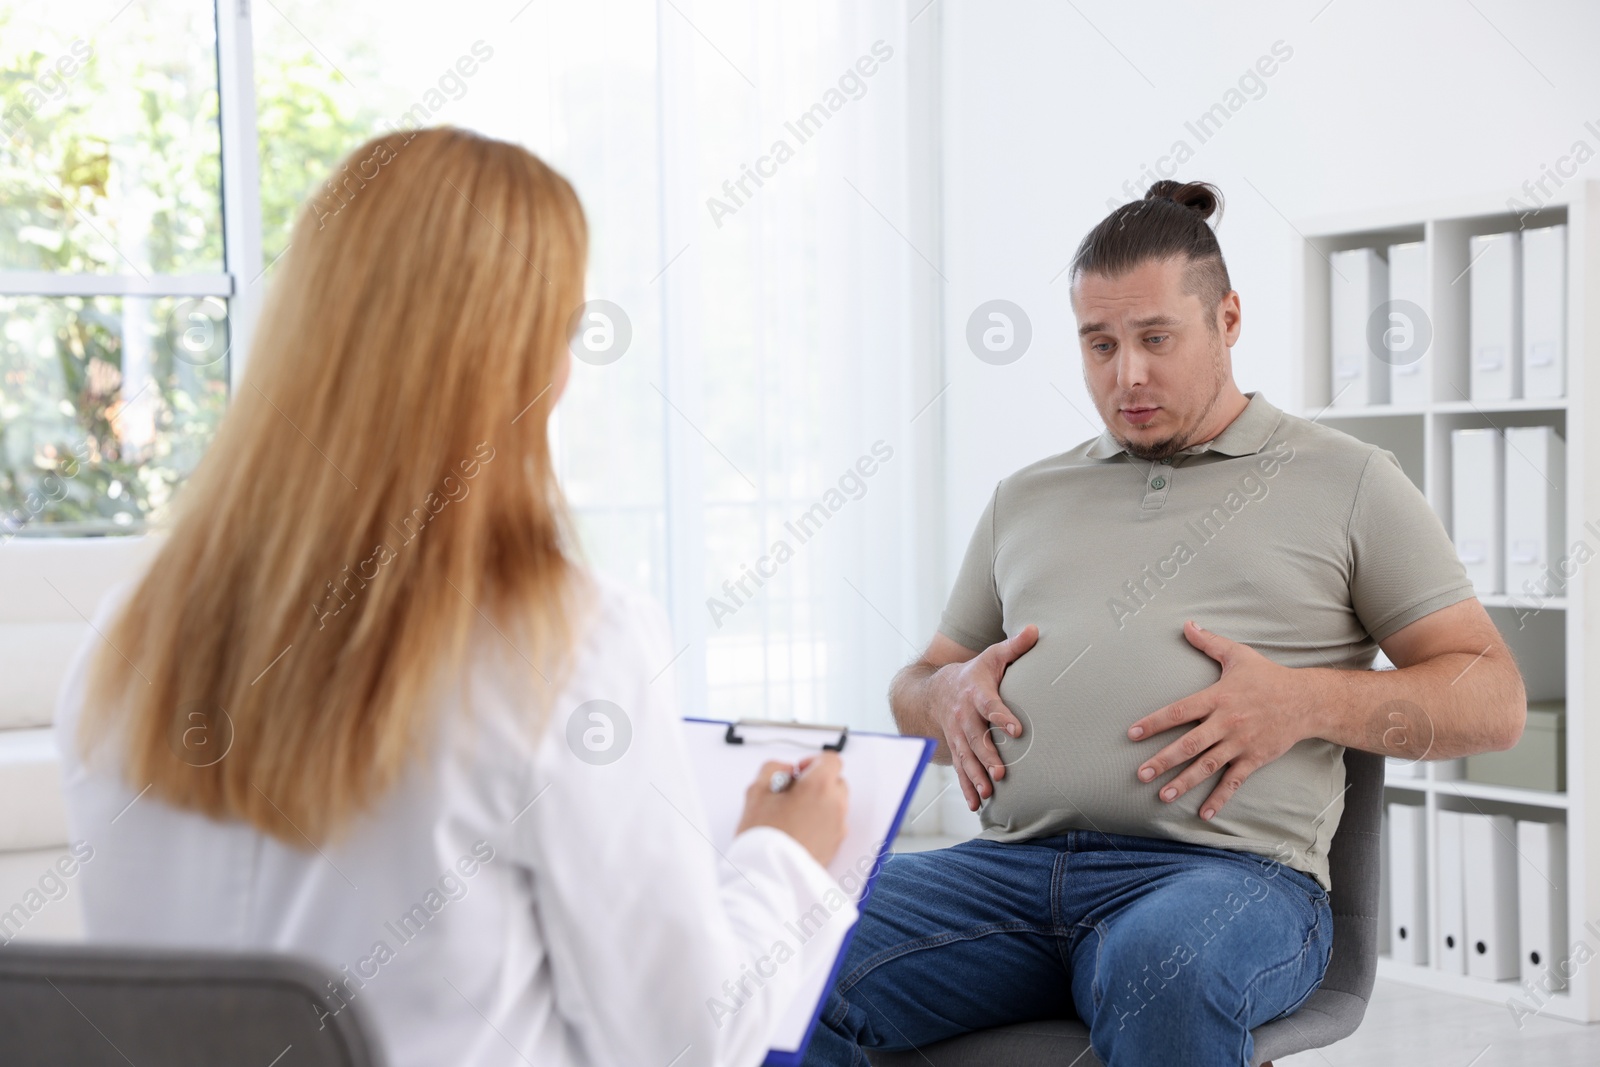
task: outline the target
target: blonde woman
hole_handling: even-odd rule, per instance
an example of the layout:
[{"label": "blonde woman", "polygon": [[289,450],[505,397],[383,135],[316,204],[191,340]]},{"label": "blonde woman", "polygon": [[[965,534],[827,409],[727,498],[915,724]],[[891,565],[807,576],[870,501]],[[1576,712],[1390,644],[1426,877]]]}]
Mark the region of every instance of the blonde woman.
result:
[{"label": "blonde woman", "polygon": [[[260,325],[246,377],[148,572],[105,603],[63,689],[58,718],[72,834],[94,848],[80,875],[89,937],[124,943],[294,952],[320,961],[333,976],[323,1001],[329,1015],[356,1003],[374,1023],[391,1064],[758,1064],[804,976],[830,962],[856,913],[847,902],[811,939],[796,945],[785,927],[838,890],[824,868],[843,840],[846,795],[836,756],[813,764],[786,793],[753,783],[737,838],[720,858],[695,827],[700,809],[665,669],[675,654],[660,610],[576,565],[546,426],[569,373],[569,320],[583,299],[588,230],[568,182],[522,148],[449,128],[378,137],[355,151],[300,216]],[[750,977],[779,940],[793,944],[793,957]]]}]

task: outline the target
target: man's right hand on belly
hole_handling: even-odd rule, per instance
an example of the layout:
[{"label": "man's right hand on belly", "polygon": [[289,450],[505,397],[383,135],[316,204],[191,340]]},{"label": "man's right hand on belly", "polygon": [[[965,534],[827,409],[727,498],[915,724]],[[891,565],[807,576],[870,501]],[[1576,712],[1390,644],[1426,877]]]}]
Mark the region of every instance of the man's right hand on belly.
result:
[{"label": "man's right hand on belly", "polygon": [[952,765],[970,810],[977,811],[982,801],[993,794],[993,782],[1004,777],[1006,769],[991,735],[991,728],[1000,728],[1013,738],[1021,736],[1023,725],[1001,700],[998,689],[1007,667],[1036,644],[1039,630],[1031,623],[1012,637],[989,646],[972,659],[943,666],[932,676],[932,712],[951,753]]}]

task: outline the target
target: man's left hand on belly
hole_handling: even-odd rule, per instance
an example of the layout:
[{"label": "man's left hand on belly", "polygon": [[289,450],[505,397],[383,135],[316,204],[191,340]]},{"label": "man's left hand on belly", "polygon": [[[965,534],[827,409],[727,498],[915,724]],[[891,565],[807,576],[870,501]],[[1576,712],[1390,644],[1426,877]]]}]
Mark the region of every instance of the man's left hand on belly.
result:
[{"label": "man's left hand on belly", "polygon": [[1138,741],[1192,722],[1197,724],[1136,768],[1139,780],[1150,783],[1177,766],[1190,765],[1159,790],[1160,800],[1171,803],[1222,770],[1224,775],[1199,810],[1203,819],[1211,819],[1257,769],[1278,758],[1303,739],[1318,736],[1316,684],[1326,685],[1326,671],[1302,671],[1276,664],[1252,648],[1202,629],[1191,620],[1183,627],[1186,639],[1222,665],[1221,678],[1210,686],[1141,718],[1129,728],[1128,737]]}]

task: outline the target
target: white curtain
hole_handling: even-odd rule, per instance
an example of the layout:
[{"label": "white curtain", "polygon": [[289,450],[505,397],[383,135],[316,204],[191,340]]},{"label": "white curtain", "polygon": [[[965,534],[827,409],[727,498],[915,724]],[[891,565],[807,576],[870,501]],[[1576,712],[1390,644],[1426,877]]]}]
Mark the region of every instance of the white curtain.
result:
[{"label": "white curtain", "polygon": [[887,680],[927,640],[931,617],[912,589],[919,564],[933,550],[918,534],[940,525],[924,487],[936,458],[937,360],[917,339],[927,291],[938,287],[937,254],[920,226],[927,176],[913,173],[907,135],[920,102],[912,92],[917,13],[901,3],[622,0],[558,6],[540,1],[512,21],[468,93],[439,118],[524,142],[571,178],[588,210],[593,238],[588,297],[620,307],[632,335],[626,350],[611,363],[577,362],[557,428],[564,482],[579,514],[588,556],[599,568],[652,592],[670,607],[680,653],[673,666],[687,714],[887,725]]}]

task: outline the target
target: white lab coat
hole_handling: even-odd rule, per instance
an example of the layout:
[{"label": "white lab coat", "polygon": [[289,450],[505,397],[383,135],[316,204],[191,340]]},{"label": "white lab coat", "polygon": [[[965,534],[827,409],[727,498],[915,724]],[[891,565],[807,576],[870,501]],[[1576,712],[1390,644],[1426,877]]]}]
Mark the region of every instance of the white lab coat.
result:
[{"label": "white lab coat", "polygon": [[[470,707],[462,707],[455,678],[439,685],[438,737],[395,789],[335,841],[294,848],[239,822],[220,822],[167,805],[123,778],[116,758],[81,761],[75,741],[91,635],[63,685],[57,719],[72,839],[93,850],[76,876],[90,940],[170,946],[284,951],[310,957],[341,978],[324,1000],[330,1013],[354,1002],[379,1034],[391,1067],[470,1065],[754,1065],[764,1058],[774,1028],[805,977],[830,965],[857,913],[852,903],[838,909],[837,884],[792,837],[770,827],[746,831],[720,856],[697,827],[704,825],[667,667],[674,654],[665,618],[656,604],[601,580],[592,624],[578,642],[574,669],[541,734],[528,726],[528,666],[490,626],[481,627],[472,644]],[[580,758],[568,738],[572,711],[592,699],[621,707],[632,733],[621,758],[599,765]],[[812,911],[826,893],[835,910],[816,935],[799,944],[784,925]],[[103,604],[94,627],[105,633],[119,595]],[[772,951],[780,940],[796,953],[774,969]],[[293,669],[292,648],[273,669]]]}]

